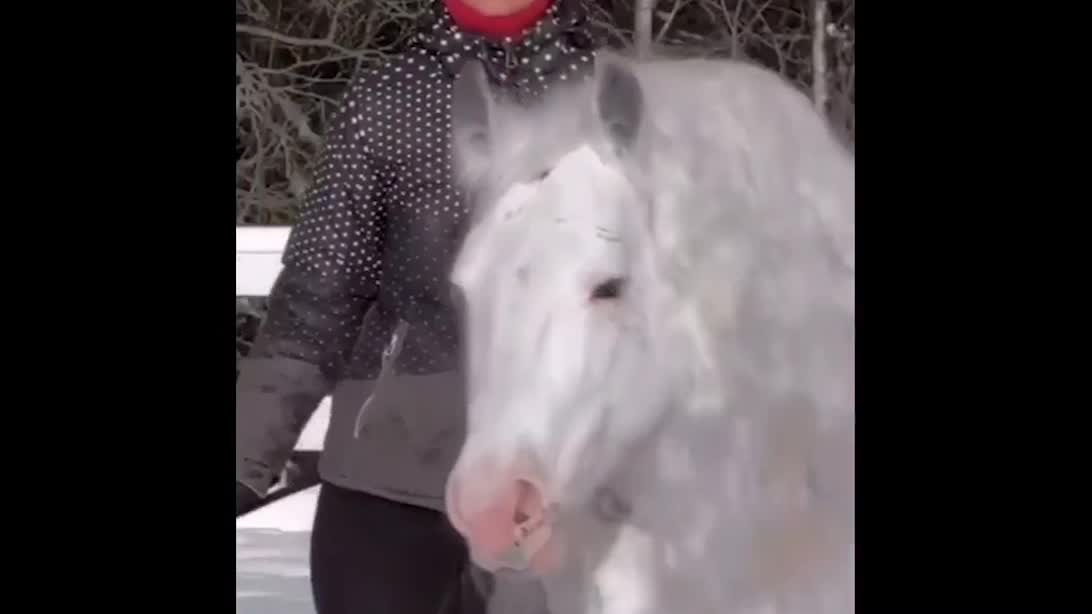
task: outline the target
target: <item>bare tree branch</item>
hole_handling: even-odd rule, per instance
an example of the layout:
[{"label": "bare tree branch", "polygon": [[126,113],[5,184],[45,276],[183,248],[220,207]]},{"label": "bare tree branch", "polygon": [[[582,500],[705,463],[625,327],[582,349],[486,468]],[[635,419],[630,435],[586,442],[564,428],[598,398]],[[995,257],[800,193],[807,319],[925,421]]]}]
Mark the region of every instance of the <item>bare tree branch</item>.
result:
[{"label": "bare tree branch", "polygon": [[655,38],[656,42],[660,43],[668,30],[671,26],[678,11],[683,7],[687,0],[673,0],[672,9],[668,12],[659,11],[658,15],[663,19],[663,23],[660,28]]},{"label": "bare tree branch", "polygon": [[652,17],[654,8],[656,4],[656,0],[637,0],[635,9],[634,30],[634,40],[637,51],[640,56],[646,56],[651,52],[652,32]]},{"label": "bare tree branch", "polygon": [[826,41],[826,32],[827,0],[813,0],[813,21],[812,56],[813,62],[812,81],[813,101],[815,106],[820,112],[825,113],[828,99],[827,66],[825,45]]}]

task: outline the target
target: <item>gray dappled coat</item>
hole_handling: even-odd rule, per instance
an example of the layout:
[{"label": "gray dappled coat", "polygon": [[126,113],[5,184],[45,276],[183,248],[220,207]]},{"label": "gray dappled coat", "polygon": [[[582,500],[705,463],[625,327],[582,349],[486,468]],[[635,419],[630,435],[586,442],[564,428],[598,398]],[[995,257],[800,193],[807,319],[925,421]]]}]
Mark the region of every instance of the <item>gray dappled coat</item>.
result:
[{"label": "gray dappled coat", "polygon": [[409,51],[354,78],[330,123],[314,180],[284,252],[284,268],[271,293],[269,313],[247,359],[242,362],[237,387],[237,481],[264,495],[284,466],[302,430],[324,396],[333,394],[332,416],[319,469],[324,481],[406,503],[442,510],[444,484],[465,437],[465,411],[455,309],[447,276],[463,227],[465,203],[453,187],[450,135],[450,95],[454,78],[465,61],[481,60],[496,86],[519,96],[535,97],[553,84],[590,75],[595,41],[578,1],[561,0],[522,40],[491,42],[458,30],[439,1],[424,22]]}]

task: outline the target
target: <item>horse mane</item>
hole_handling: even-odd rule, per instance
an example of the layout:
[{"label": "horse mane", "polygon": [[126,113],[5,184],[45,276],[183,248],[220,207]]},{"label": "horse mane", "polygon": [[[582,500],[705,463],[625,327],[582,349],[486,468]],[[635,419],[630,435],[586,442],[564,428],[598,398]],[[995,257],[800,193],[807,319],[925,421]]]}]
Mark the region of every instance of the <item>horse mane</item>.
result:
[{"label": "horse mane", "polygon": [[680,301],[679,314],[705,361],[693,365],[694,406],[722,412],[727,407],[761,407],[778,395],[805,397],[826,409],[851,408],[852,348],[847,348],[849,365],[831,356],[825,363],[813,364],[814,351],[840,339],[824,334],[824,327],[852,328],[854,305],[855,230],[855,177],[853,159],[824,118],[801,91],[774,72],[747,62],[720,59],[654,60],[627,61],[641,81],[647,111],[640,140],[625,164],[631,179],[650,203],[650,225],[661,269]]},{"label": "horse mane", "polygon": [[[740,504],[736,492],[708,487],[715,455],[742,421],[761,443],[740,457],[761,467],[770,490],[745,501],[750,510],[734,517],[735,528],[721,529],[709,556],[697,569],[735,569],[730,573],[710,572],[702,589],[713,595],[727,576],[735,599],[773,600],[789,612],[852,612],[854,432],[855,414],[855,172],[853,156],[805,94],[777,74],[750,63],[716,59],[624,60],[625,64],[640,80],[646,112],[635,146],[618,160],[648,205],[649,238],[662,279],[671,287],[675,320],[656,324],[676,327],[693,346],[680,351],[680,372],[690,379],[684,410],[673,425],[674,443],[695,451],[697,466],[705,468],[689,492],[684,485],[663,486],[725,510]],[[808,484],[808,504],[801,510],[771,494],[799,480]],[[669,526],[678,512],[672,505],[651,503]],[[667,496],[656,489],[656,500],[689,500]]]}]

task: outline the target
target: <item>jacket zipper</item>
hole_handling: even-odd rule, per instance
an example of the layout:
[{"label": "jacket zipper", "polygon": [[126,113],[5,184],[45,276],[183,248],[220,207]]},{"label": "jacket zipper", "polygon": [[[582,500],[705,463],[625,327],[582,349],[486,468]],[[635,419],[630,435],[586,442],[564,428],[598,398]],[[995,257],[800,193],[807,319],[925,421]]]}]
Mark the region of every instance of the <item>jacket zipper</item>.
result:
[{"label": "jacket zipper", "polygon": [[394,374],[396,362],[402,351],[407,333],[410,328],[408,322],[400,318],[382,355],[381,368],[372,391],[359,409],[354,422],[353,435],[354,439],[358,439],[364,416],[371,405],[380,392],[382,387]]}]

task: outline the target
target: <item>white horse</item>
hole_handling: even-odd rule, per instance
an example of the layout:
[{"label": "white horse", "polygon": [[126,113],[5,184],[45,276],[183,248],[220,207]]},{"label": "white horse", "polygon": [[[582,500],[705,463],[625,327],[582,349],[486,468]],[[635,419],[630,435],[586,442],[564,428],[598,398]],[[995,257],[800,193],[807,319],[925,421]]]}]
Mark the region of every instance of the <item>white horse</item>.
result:
[{"label": "white horse", "polygon": [[741,62],[701,60],[633,61],[601,53],[594,77],[529,108],[495,98],[473,62],[453,90],[456,172],[473,205],[472,223],[451,277],[464,299],[467,357],[468,437],[447,485],[448,514],[482,568],[524,567],[544,579],[552,614],[717,614],[751,612],[851,614],[854,610],[854,161],[806,98],[774,74]]}]

